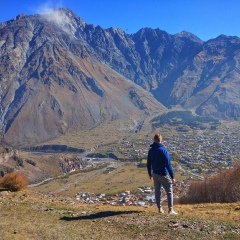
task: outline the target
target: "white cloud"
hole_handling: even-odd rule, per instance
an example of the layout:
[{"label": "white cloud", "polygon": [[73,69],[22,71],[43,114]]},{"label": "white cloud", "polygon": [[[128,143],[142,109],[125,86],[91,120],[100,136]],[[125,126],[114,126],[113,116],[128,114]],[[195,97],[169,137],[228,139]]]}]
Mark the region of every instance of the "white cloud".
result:
[{"label": "white cloud", "polygon": [[54,9],[61,8],[62,6],[62,1],[58,1],[56,2],[50,0],[46,2],[42,5],[37,8],[37,13],[40,14],[48,14],[54,11]]},{"label": "white cloud", "polygon": [[62,8],[62,2],[60,1],[56,2],[58,3],[53,3],[53,1],[47,1],[47,2],[40,6],[38,8],[37,12],[46,18],[47,20],[56,24],[60,27],[65,31],[69,33],[70,30],[69,27],[71,25],[70,20],[62,11],[55,11],[56,9],[61,8]]}]

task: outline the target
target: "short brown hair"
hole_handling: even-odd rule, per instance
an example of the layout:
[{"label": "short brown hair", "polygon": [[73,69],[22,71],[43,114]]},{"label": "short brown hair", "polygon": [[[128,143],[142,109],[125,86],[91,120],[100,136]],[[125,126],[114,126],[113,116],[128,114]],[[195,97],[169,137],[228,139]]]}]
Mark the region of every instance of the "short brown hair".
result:
[{"label": "short brown hair", "polygon": [[161,134],[155,134],[154,139],[155,142],[162,142],[162,138]]}]

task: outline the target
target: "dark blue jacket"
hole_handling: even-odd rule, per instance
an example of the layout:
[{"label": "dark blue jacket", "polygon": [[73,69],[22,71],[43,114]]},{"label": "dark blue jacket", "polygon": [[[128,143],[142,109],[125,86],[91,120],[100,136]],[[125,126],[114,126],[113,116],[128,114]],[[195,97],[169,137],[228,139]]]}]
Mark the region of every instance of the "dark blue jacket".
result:
[{"label": "dark blue jacket", "polygon": [[151,148],[148,153],[147,164],[148,173],[151,178],[152,173],[151,172],[155,173],[159,175],[165,176],[165,175],[169,174],[172,179],[174,179],[174,174],[171,162],[169,153],[168,152],[163,146],[160,142],[155,142],[151,145],[150,146]]}]

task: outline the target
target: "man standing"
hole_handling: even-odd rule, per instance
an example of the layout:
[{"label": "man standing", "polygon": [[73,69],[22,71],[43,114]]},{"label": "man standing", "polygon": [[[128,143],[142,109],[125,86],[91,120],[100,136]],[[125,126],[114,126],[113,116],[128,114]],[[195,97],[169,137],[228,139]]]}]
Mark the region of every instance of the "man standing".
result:
[{"label": "man standing", "polygon": [[172,186],[175,182],[174,176],[174,172],[172,166],[169,153],[168,152],[164,147],[162,143],[162,137],[159,133],[154,136],[154,141],[152,145],[150,146],[151,148],[148,153],[147,164],[148,173],[151,180],[154,179],[155,197],[156,203],[160,213],[164,213],[164,211],[162,207],[161,195],[161,191],[162,187],[164,188],[167,194],[168,206],[169,210],[168,213],[171,214],[177,214],[173,209],[173,193]]}]

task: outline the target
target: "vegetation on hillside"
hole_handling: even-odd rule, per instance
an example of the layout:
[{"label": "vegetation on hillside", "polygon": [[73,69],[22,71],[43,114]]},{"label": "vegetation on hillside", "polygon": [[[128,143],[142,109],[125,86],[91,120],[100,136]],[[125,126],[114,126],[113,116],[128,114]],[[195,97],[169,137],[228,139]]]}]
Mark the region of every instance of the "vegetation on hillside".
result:
[{"label": "vegetation on hillside", "polygon": [[199,127],[199,124],[208,123],[214,124],[218,124],[220,123],[219,120],[215,119],[211,117],[193,116],[192,112],[190,111],[170,111],[170,112],[160,115],[156,117],[151,120],[152,126],[155,128],[159,127],[165,124],[174,125],[178,125],[182,124],[187,125],[190,127]]},{"label": "vegetation on hillside", "polygon": [[25,176],[18,172],[12,172],[5,175],[5,176],[0,179],[0,187],[1,187],[7,190],[14,191],[19,191],[25,189],[28,185],[28,180]]},{"label": "vegetation on hillside", "polygon": [[201,182],[197,181],[193,181],[190,186],[186,194],[179,199],[179,203],[187,204],[204,203],[225,203],[240,202],[240,163],[238,162],[231,168],[217,175],[208,178]]}]

